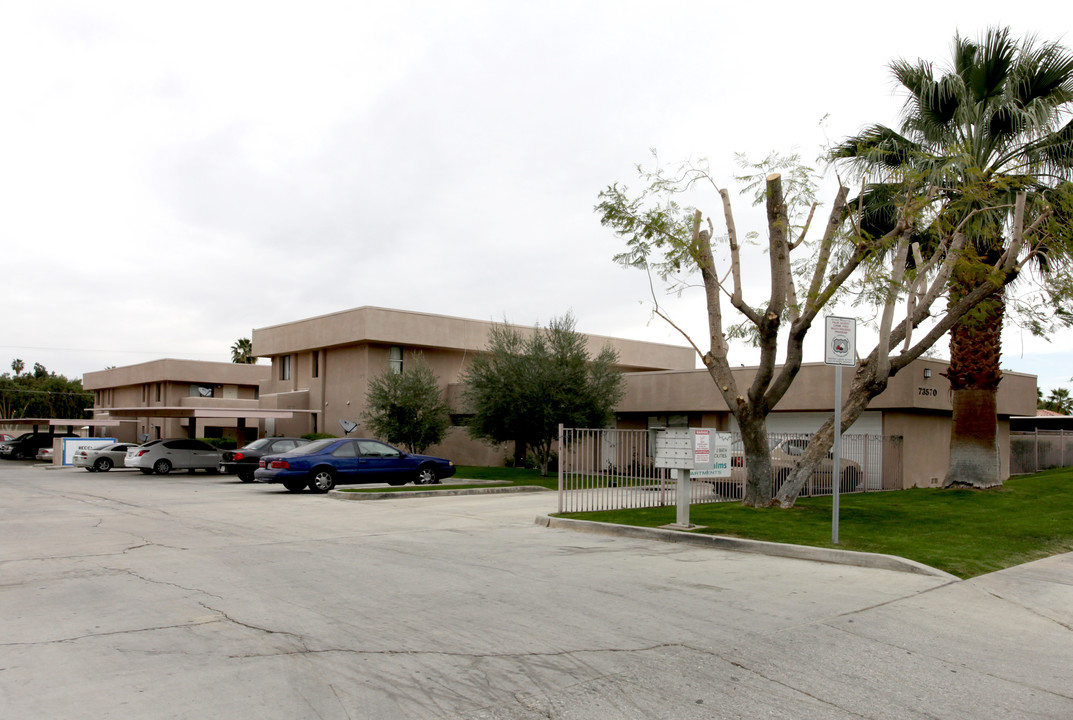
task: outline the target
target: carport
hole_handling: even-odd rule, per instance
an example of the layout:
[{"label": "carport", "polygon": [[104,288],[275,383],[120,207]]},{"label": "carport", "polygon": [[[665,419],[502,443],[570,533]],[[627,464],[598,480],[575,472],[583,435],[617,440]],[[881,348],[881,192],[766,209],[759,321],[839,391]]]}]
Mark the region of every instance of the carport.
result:
[{"label": "carport", "polygon": [[74,433],[76,428],[117,427],[121,422],[117,419],[66,419],[44,418],[9,418],[1,421],[3,425],[30,426],[34,433],[42,432],[41,426],[47,427],[47,434],[54,434],[56,428],[66,426],[66,432]]},{"label": "carport", "polygon": [[188,439],[199,437],[197,430],[199,420],[205,421],[216,419],[234,419],[237,423],[237,440],[240,446],[246,443],[247,420],[291,419],[296,411],[292,410],[268,410],[247,408],[225,407],[161,406],[142,407],[108,408],[106,412],[109,418],[116,418],[135,421],[141,418],[167,418],[187,420],[186,429]]}]

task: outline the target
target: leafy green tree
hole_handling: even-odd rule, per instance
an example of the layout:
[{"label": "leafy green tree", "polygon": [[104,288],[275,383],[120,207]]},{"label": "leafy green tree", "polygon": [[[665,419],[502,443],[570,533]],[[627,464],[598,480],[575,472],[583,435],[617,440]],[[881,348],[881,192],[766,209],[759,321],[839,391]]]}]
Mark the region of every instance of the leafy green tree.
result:
[{"label": "leafy green tree", "polygon": [[93,394],[83,390],[80,379],[69,380],[64,376],[49,372],[41,363],[34,363],[34,373],[17,374],[13,377],[7,373],[0,375],[0,418],[7,419],[26,417],[41,418],[82,418],[93,405]]},{"label": "leafy green tree", "polygon": [[542,474],[547,476],[553,445],[558,438],[558,426],[604,428],[612,421],[614,405],[622,398],[624,381],[616,366],[619,357],[613,348],[605,346],[594,359],[588,353],[586,336],[575,331],[575,319],[569,313],[560,318],[553,318],[546,329],[538,327],[528,334],[506,323],[493,325],[486,351],[474,358],[462,376],[464,403],[473,414],[466,427],[473,437],[494,441],[522,443],[533,449]]},{"label": "leafy green tree", "polygon": [[[1039,43],[1030,38],[1018,43],[1005,28],[992,28],[977,41],[955,35],[951,63],[937,74],[930,61],[895,61],[890,69],[906,95],[900,132],[878,123],[838,145],[832,154],[872,182],[865,197],[886,199],[921,189],[930,200],[932,223],[920,233],[923,239],[936,233],[963,232],[968,238],[966,257],[956,264],[949,286],[950,304],[957,304],[1020,242],[1014,231],[1017,193],[1025,193],[1024,224],[1033,225],[1053,215],[1060,225],[1038,258],[1039,268],[1050,273],[1069,259],[1068,208],[1068,182],[1073,176],[1073,123],[1060,124],[1073,99],[1073,55],[1056,43]],[[997,389],[1002,377],[1000,336],[1009,298],[1006,287],[1019,277],[1011,272],[975,310],[963,317],[951,331],[949,377],[953,393],[953,424],[946,486],[990,487],[1001,484],[996,411]],[[1070,288],[1065,278],[1050,277],[1049,302],[1035,302],[1030,309],[1029,326],[1040,333],[1049,319],[1068,324],[1070,316],[1064,309]],[[892,218],[889,207],[874,214],[880,225]]]},{"label": "leafy green tree", "polygon": [[366,399],[367,409],[363,416],[374,433],[392,443],[404,445],[409,452],[421,454],[428,447],[442,441],[451,423],[449,410],[436,376],[421,354],[417,352],[401,374],[389,368],[371,380]]},{"label": "leafy green tree", "polygon": [[231,347],[231,355],[233,363],[246,364],[252,364],[256,363],[257,359],[253,354],[252,347],[252,341],[248,338],[239,338]]}]

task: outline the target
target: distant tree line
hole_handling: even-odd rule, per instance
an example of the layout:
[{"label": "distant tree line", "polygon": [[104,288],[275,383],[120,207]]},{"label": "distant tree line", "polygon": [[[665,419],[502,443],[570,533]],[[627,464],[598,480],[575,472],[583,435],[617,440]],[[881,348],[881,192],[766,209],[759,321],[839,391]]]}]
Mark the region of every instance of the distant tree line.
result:
[{"label": "distant tree line", "polygon": [[44,365],[35,362],[31,371],[25,371],[25,363],[20,359],[15,359],[11,364],[12,372],[0,374],[0,420],[28,417],[37,418],[82,418],[93,405],[93,395],[83,389],[81,379],[69,380],[64,376],[48,371]]}]

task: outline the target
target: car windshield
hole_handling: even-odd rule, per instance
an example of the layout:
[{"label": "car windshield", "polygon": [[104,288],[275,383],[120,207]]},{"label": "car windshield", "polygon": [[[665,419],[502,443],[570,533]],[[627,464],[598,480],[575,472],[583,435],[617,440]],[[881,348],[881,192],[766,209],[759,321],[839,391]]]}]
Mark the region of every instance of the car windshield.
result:
[{"label": "car windshield", "polygon": [[334,443],[338,442],[339,438],[328,438],[307,443],[289,451],[285,454],[292,455],[298,455],[317,454]]}]

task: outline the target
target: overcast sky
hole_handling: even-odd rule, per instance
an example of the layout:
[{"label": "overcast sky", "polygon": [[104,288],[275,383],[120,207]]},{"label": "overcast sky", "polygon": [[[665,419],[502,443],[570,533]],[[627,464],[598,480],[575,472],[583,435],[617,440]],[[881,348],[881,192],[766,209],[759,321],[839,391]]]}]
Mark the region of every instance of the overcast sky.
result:
[{"label": "overcast sky", "polygon": [[[529,325],[572,311],[582,332],[685,344],[665,322],[651,319],[648,278],[612,263],[621,245],[593,212],[599,191],[615,181],[637,186],[635,164],[648,162],[651,147],[668,163],[707,157],[716,180],[733,188],[735,151],[759,160],[772,151],[798,151],[806,158],[871,122],[896,123],[900,104],[886,67],[893,58],[946,60],[954,32],[974,36],[993,23],[1069,43],[1069,6],[1058,2],[902,2],[879,12],[861,2],[767,3],[593,1],[434,2],[404,1],[200,2],[0,0],[0,268],[3,278],[0,370],[17,357],[73,378],[94,370],[166,357],[229,361],[232,342],[257,328],[367,305]],[[1005,337],[1004,368],[1040,375],[1040,387],[1071,386],[1073,341],[1066,333],[1047,345],[1011,327]],[[668,304],[680,324],[703,341],[706,318],[702,294],[688,295]],[[746,198],[736,196],[739,230],[765,230]],[[746,269],[762,283],[766,259]],[[714,194],[703,208],[718,218]],[[808,360],[823,361],[815,342]],[[740,363],[756,361],[742,349]]]}]

